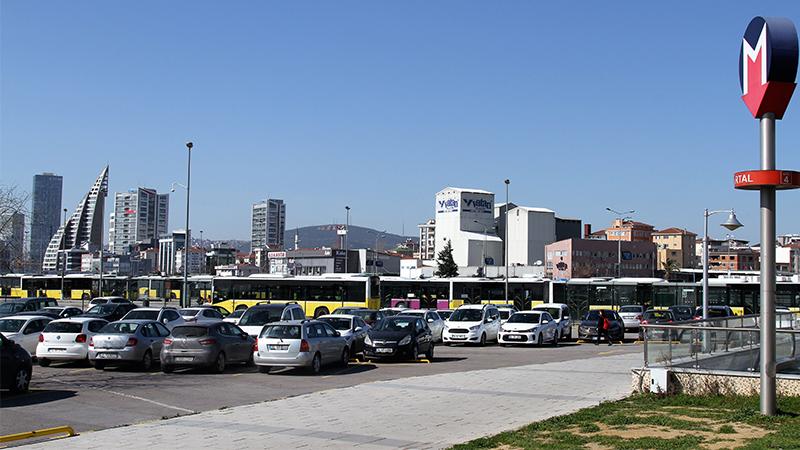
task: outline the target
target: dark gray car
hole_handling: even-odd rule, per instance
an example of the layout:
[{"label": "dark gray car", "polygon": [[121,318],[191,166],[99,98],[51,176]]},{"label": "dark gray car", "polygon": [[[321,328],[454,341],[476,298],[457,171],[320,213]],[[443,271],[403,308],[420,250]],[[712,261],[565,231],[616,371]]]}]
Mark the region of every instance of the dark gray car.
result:
[{"label": "dark gray car", "polygon": [[250,366],[253,362],[253,348],[256,340],[234,324],[226,322],[217,322],[213,323],[200,323],[188,325],[182,325],[174,327],[171,334],[164,342],[160,355],[162,372],[169,373],[179,366],[190,367],[203,367],[208,368],[217,373],[222,373],[228,363],[244,363]]}]

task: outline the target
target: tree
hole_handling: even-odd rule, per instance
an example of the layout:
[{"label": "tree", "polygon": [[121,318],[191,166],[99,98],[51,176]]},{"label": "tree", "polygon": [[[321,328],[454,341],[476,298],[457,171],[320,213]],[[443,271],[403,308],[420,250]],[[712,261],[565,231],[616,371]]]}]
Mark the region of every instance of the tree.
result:
[{"label": "tree", "polygon": [[25,219],[27,215],[27,204],[29,197],[26,193],[22,192],[15,186],[0,185],[0,273],[20,270],[24,265],[25,253],[24,249],[25,235]]},{"label": "tree", "polygon": [[671,259],[667,259],[664,263],[664,270],[665,274],[664,278],[669,281],[670,276],[673,272],[677,272],[680,268],[680,266],[677,261]]},{"label": "tree", "polygon": [[438,267],[435,275],[440,277],[447,278],[458,276],[458,267],[454,261],[452,252],[453,252],[450,240],[448,240],[444,247],[437,256],[437,263]]}]

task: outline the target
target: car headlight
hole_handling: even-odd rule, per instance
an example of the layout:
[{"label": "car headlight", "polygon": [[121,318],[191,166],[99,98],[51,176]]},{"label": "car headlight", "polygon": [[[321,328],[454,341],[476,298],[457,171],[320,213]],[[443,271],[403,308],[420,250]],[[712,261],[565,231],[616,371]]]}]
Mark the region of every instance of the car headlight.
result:
[{"label": "car headlight", "polygon": [[398,342],[398,345],[401,346],[409,344],[411,341],[411,336],[409,335],[407,335]]},{"label": "car headlight", "polygon": [[480,326],[481,325],[478,325],[470,327],[469,328],[470,331],[475,331],[479,330]]},{"label": "car headlight", "polygon": [[373,343],[369,335],[367,335],[364,341],[366,345],[372,346],[373,344]]},{"label": "car headlight", "polygon": [[533,327],[527,330],[524,331],[526,332],[534,332],[536,331],[538,327]]}]

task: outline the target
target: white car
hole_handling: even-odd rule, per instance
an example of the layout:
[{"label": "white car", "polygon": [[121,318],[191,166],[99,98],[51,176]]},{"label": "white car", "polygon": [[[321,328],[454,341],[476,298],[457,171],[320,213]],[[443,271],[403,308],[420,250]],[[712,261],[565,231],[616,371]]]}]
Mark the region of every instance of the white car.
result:
[{"label": "white car", "polygon": [[501,345],[516,344],[532,344],[541,345],[546,341],[556,346],[559,340],[560,330],[558,325],[547,311],[535,310],[514,313],[509,319],[501,328],[500,335],[498,341]]},{"label": "white car", "polygon": [[384,313],[386,317],[397,315],[408,309],[409,308],[403,307],[387,307],[385,308],[381,308],[380,311]]},{"label": "white car", "polygon": [[50,317],[35,315],[17,315],[7,317],[0,319],[0,331],[7,339],[12,340],[26,350],[34,357],[36,353],[36,348],[39,342],[39,338],[46,325],[54,319]]},{"label": "white car", "polygon": [[571,340],[573,335],[572,329],[573,327],[573,322],[571,319],[568,305],[560,303],[543,303],[535,306],[532,310],[535,311],[547,311],[553,319],[558,325],[560,333],[559,340]]},{"label": "white car", "polygon": [[500,314],[501,325],[507,321],[511,315],[517,312],[517,308],[512,305],[507,305],[496,305]]},{"label": "white car", "polygon": [[409,309],[401,312],[400,315],[410,315],[423,318],[431,330],[434,342],[441,342],[444,329],[445,323],[436,311],[424,309]]},{"label": "white car", "polygon": [[173,308],[157,308],[144,307],[131,310],[120,320],[133,320],[137,319],[152,320],[158,321],[171,331],[176,326],[185,324],[186,320]]},{"label": "white car", "polygon": [[181,308],[178,312],[185,322],[200,323],[208,323],[222,321],[224,317],[219,312],[212,308],[202,307]]},{"label": "white car", "polygon": [[619,316],[622,318],[624,324],[625,332],[639,332],[641,328],[641,323],[645,309],[642,305],[622,305],[618,311]]},{"label": "white car", "polygon": [[248,308],[241,308],[235,310],[223,319],[223,321],[234,324],[238,325],[242,315],[244,314],[247,309]]},{"label": "white car", "polygon": [[93,336],[103,328],[108,322],[102,319],[87,317],[72,318],[53,320],[47,325],[41,334],[42,338],[36,348],[36,356],[41,367],[48,367],[52,361],[88,361],[89,343]]},{"label": "white car", "polygon": [[445,327],[442,338],[445,345],[451,345],[455,343],[475,343],[483,345],[488,341],[497,341],[500,327],[500,317],[498,309],[494,305],[488,304],[468,304],[457,308],[445,323]]}]

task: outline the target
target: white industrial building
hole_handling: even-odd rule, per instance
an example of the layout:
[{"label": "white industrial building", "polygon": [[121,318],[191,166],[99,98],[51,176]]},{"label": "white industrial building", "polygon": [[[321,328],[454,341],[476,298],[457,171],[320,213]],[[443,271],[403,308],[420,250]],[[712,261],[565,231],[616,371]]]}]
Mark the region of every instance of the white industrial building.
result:
[{"label": "white industrial building", "polygon": [[503,264],[503,242],[497,235],[495,227],[494,202],[494,194],[483,190],[448,187],[436,193],[435,204],[435,252],[437,256],[449,240],[452,244],[454,261],[460,267],[468,266],[479,267]]},{"label": "white industrial building", "polygon": [[[512,204],[508,214],[508,257],[509,265],[517,265],[532,266],[541,265],[545,258],[544,246],[556,242],[556,219],[554,211],[544,208],[517,206]],[[500,233],[505,233],[505,217],[501,214],[497,220]]]}]

